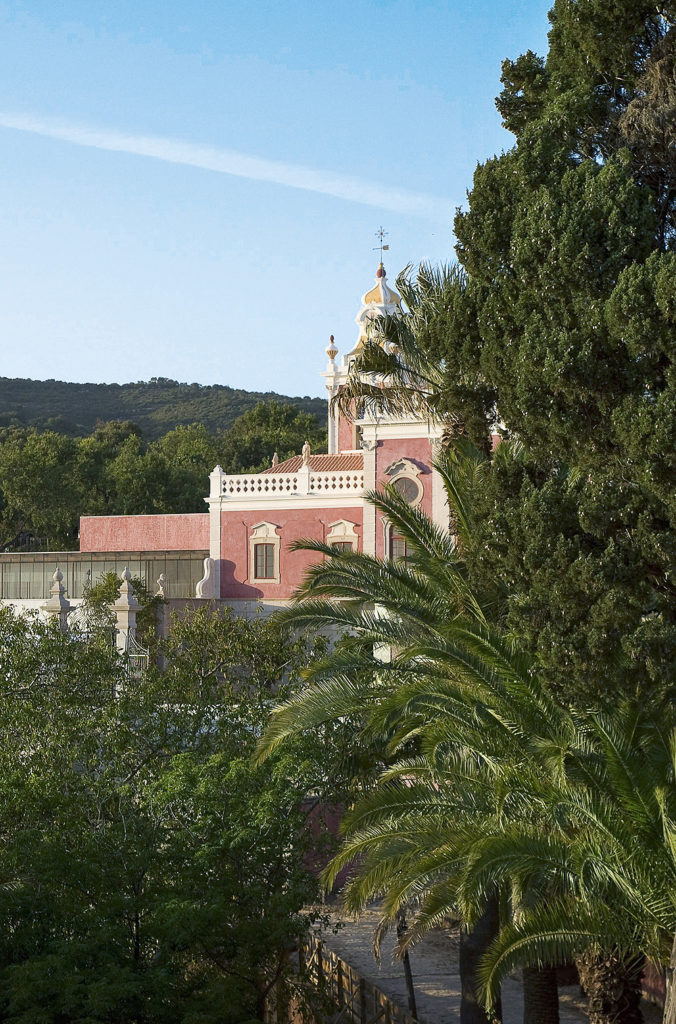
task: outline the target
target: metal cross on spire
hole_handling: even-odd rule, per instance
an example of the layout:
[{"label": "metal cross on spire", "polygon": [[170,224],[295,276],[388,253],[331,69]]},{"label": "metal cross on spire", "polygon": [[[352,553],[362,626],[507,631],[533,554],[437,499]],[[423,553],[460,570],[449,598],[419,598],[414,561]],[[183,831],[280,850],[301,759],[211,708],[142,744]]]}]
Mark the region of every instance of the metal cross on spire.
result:
[{"label": "metal cross on spire", "polygon": [[379,246],[374,247],[374,251],[380,249],[380,261],[382,265],[384,251],[389,251],[389,245],[384,243],[384,238],[388,236],[389,232],[385,231],[381,225],[375,234],[375,238],[379,239]]}]

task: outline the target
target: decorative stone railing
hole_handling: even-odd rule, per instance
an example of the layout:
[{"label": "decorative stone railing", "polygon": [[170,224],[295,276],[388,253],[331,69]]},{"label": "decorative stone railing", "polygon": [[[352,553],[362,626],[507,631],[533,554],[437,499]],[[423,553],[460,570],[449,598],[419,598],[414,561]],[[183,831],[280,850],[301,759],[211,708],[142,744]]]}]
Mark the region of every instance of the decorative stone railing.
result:
[{"label": "decorative stone railing", "polygon": [[324,472],[314,472],[308,467],[303,467],[296,473],[281,473],[225,474],[218,465],[210,476],[210,497],[265,499],[272,496],[276,497],[318,495],[354,496],[362,494],[364,489],[363,470]]},{"label": "decorative stone railing", "polygon": [[318,493],[338,492],[343,493],[355,493],[363,491],[363,471],[354,471],[310,473],[310,493]]}]

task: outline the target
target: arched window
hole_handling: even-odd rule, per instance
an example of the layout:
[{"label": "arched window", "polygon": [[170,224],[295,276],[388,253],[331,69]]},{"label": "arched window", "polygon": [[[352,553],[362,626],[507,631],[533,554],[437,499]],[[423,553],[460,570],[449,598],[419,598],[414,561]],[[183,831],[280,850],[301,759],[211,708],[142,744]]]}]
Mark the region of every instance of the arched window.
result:
[{"label": "arched window", "polygon": [[422,488],[420,483],[416,478],[406,475],[400,475],[390,482],[392,486],[410,505],[416,505],[419,501],[422,495]]},{"label": "arched window", "polygon": [[421,502],[423,495],[423,485],[419,477],[421,471],[419,466],[408,458],[401,458],[388,466],[385,472],[390,477],[389,483],[402,497],[407,503],[414,507]]}]

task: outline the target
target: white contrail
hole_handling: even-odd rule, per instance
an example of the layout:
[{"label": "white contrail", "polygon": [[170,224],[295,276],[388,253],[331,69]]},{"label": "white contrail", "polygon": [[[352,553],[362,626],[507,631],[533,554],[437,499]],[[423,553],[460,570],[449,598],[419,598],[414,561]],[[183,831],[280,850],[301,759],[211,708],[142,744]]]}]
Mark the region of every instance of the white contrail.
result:
[{"label": "white contrail", "polygon": [[289,187],[311,191],[400,213],[418,215],[438,221],[450,219],[451,203],[437,197],[421,194],[350,176],[246,155],[235,151],[155,136],[131,135],[108,129],[95,129],[62,121],[27,115],[0,112],[0,126],[88,147],[149,157],[176,164],[181,164],[244,178],[270,182]]}]

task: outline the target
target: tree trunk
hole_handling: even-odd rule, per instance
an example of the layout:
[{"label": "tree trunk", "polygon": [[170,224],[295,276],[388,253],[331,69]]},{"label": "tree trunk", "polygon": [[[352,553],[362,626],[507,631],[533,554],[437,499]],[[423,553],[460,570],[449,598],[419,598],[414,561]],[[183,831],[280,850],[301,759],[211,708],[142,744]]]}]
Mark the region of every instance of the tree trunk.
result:
[{"label": "tree trunk", "polygon": [[676,934],[672,946],[670,962],[666,972],[666,994],[663,1018],[662,1017],[663,1024],[676,1024]]},{"label": "tree trunk", "polygon": [[643,959],[638,957],[628,960],[623,959],[612,952],[582,954],[577,961],[581,984],[589,1000],[588,1012],[590,1024],[643,1024],[643,1017],[640,1005],[641,997],[641,978]]},{"label": "tree trunk", "polygon": [[[409,1010],[412,1016],[417,1020],[417,1010],[414,986],[409,954],[407,949],[402,958],[406,985]],[[400,939],[404,936],[407,927],[405,914],[401,912],[397,914],[397,938]]]},{"label": "tree trunk", "polygon": [[559,1006],[556,967],[527,967],[522,970],[524,1003],[523,1024],[559,1024]]},{"label": "tree trunk", "polygon": [[488,901],[484,912],[471,931],[461,930],[459,957],[461,988],[460,1024],[491,1024],[502,1021],[500,1000],[494,1009],[492,1017],[488,1017],[476,996],[477,969],[481,958],[499,931],[499,910],[497,896],[492,896]]}]

